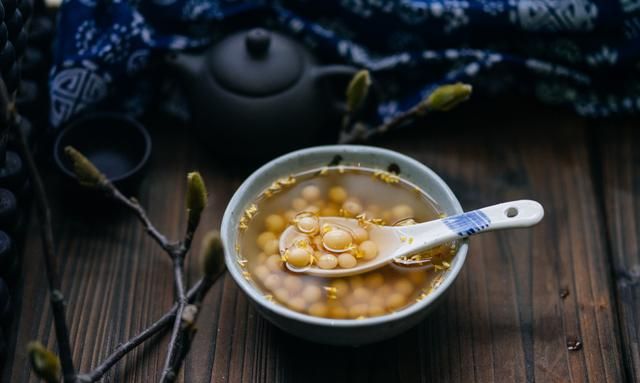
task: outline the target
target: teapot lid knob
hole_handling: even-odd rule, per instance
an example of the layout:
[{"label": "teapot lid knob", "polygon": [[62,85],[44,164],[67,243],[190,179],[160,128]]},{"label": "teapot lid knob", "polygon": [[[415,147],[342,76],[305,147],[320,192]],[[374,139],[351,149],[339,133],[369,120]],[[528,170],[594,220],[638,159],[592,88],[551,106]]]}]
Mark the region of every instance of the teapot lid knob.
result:
[{"label": "teapot lid knob", "polygon": [[267,52],[269,48],[271,42],[271,38],[270,33],[266,30],[262,28],[255,28],[246,33],[245,42],[246,47],[250,54],[254,57],[260,57],[264,56]]},{"label": "teapot lid knob", "polygon": [[311,63],[304,48],[293,40],[283,35],[260,28],[256,28],[230,35],[211,47],[206,58],[207,65],[215,81],[225,89],[239,95],[254,97],[270,96],[281,92],[294,85]]}]

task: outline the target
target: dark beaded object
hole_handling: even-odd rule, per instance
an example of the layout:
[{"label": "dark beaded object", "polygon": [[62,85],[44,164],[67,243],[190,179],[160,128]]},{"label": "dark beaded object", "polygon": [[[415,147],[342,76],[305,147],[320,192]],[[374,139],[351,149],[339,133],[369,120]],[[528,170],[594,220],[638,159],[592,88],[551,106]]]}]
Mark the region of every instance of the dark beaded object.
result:
[{"label": "dark beaded object", "polygon": [[14,65],[16,61],[16,52],[12,42],[7,42],[4,46],[0,52],[0,70],[3,75],[9,72]]},{"label": "dark beaded object", "polygon": [[27,44],[28,38],[28,34],[23,28],[18,34],[14,41],[14,46],[16,50],[16,53],[18,57],[22,57],[25,51]]},{"label": "dark beaded object", "polygon": [[17,269],[18,263],[18,259],[15,253],[12,238],[4,231],[0,230],[0,277],[8,280],[14,277]]},{"label": "dark beaded object", "polygon": [[8,317],[10,313],[11,307],[11,300],[9,292],[7,285],[4,280],[5,279],[0,278],[0,322],[5,322]]},{"label": "dark beaded object", "polygon": [[4,7],[5,12],[5,16],[9,16],[16,10],[17,6],[17,0],[2,0],[2,4]]},{"label": "dark beaded object", "polygon": [[5,23],[7,27],[9,34],[9,39],[12,41],[17,37],[18,33],[22,30],[23,26],[23,21],[22,12],[17,8],[13,13],[13,14],[5,18]]},{"label": "dark beaded object", "polygon": [[21,11],[23,20],[25,20],[25,21],[29,19],[32,13],[33,9],[33,5],[31,1],[29,0],[21,0],[17,8]]},{"label": "dark beaded object", "polygon": [[21,157],[15,152],[9,149],[6,153],[5,163],[4,166],[0,167],[0,187],[10,188],[8,189],[16,190],[21,187],[25,179],[26,174],[25,173],[23,161]]},{"label": "dark beaded object", "polygon": [[16,222],[17,218],[17,201],[15,196],[13,192],[9,190],[4,188],[0,188],[0,228],[6,229],[13,228]]}]

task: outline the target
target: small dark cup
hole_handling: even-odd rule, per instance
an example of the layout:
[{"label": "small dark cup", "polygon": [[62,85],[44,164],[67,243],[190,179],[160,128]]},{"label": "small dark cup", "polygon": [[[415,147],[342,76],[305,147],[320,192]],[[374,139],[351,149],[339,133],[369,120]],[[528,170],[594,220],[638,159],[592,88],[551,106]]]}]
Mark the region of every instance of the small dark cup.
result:
[{"label": "small dark cup", "polygon": [[69,123],[56,137],[53,150],[54,159],[57,167],[76,184],[77,180],[73,171],[73,164],[64,152],[65,147],[72,146],[88,158],[106,177],[120,188],[131,192],[138,183],[143,170],[149,159],[152,147],[150,136],[144,127],[134,119],[121,114],[102,112],[93,112],[82,116]]}]

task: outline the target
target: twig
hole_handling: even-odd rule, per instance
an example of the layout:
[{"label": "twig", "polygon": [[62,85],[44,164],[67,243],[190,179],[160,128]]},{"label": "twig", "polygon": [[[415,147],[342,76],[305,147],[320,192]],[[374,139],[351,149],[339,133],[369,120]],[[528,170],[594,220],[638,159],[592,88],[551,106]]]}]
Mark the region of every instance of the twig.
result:
[{"label": "twig", "polygon": [[[184,241],[172,243],[167,240],[165,236],[160,233],[150,221],[143,207],[134,199],[127,199],[111,182],[107,182],[103,186],[110,196],[125,206],[137,216],[147,231],[166,252],[173,261],[174,281],[176,292],[176,297],[175,312],[166,318],[160,318],[169,322],[173,319],[173,327],[169,343],[163,371],[161,381],[172,381],[172,363],[179,348],[181,324],[181,318],[188,299],[185,293],[184,284],[184,259],[191,245],[195,230],[199,224],[190,219]],[[116,358],[113,363],[122,357],[127,351]]]},{"label": "twig", "polygon": [[[86,374],[79,375],[77,379],[81,382],[95,382],[101,379],[108,370],[116,364],[122,357],[154,335],[166,329],[172,322],[175,318],[179,303],[175,303],[172,308],[148,327],[124,343],[120,344],[104,361],[90,372]],[[200,302],[213,284],[222,273],[213,278],[203,277],[187,292],[186,296],[188,302]]]},{"label": "twig", "polygon": [[176,290],[176,295],[175,313],[168,319],[174,322],[162,376],[163,381],[170,366],[170,362],[174,357],[175,351],[180,329],[181,317],[188,298],[185,295],[183,270],[184,258],[190,247],[193,236],[193,232],[197,226],[190,221],[189,222],[185,241],[172,243],[163,235],[160,233],[150,221],[144,208],[140,205],[136,199],[130,199],[125,197],[111,182],[107,181],[103,185],[104,190],[107,191],[108,195],[125,206],[137,216],[147,231],[165,251],[172,260],[173,264],[174,283]]},{"label": "twig", "polygon": [[[199,291],[191,302],[196,308],[190,321],[192,322],[182,326],[182,330],[177,342],[177,351],[170,365],[169,372],[167,375],[168,382],[175,380],[176,375],[180,368],[190,349],[196,330],[194,325],[200,312],[200,307],[205,294]],[[215,279],[204,276],[203,283],[208,284],[212,284]]]},{"label": "twig", "polygon": [[[180,319],[180,331],[178,336],[175,340],[175,350],[163,377],[163,382],[170,382],[174,381],[187,354],[190,348],[196,332],[195,324],[200,311],[200,307],[206,290],[203,290],[190,301],[191,304],[185,307],[180,318],[176,318],[176,320]],[[203,245],[201,253],[201,265],[204,275],[203,283],[212,283],[225,269],[222,259],[224,258],[224,252],[219,232],[211,231],[205,235],[202,241]]]},{"label": "twig", "polygon": [[[175,380],[175,376],[179,368],[181,363],[176,364],[176,361],[182,361],[184,333],[183,335],[182,317],[187,303],[187,298],[184,292],[184,281],[183,277],[184,259],[186,254],[190,248],[194,234],[199,222],[199,213],[196,218],[190,214],[189,217],[185,238],[178,250],[173,256],[174,270],[174,281],[176,289],[177,301],[177,310],[169,343],[162,375],[160,381],[163,382],[171,382]],[[212,283],[211,279],[205,276],[202,283],[208,284]],[[199,293],[198,296],[203,296]]]},{"label": "twig", "polygon": [[365,141],[376,135],[382,134],[393,129],[397,128],[418,118],[420,118],[427,114],[422,105],[418,104],[407,111],[401,113],[385,123],[373,128],[368,128],[361,124],[355,124],[349,132],[342,131],[339,140],[339,144],[347,144],[359,141]]},{"label": "twig", "polygon": [[43,245],[43,258],[45,266],[45,271],[50,293],[50,298],[59,353],[65,382],[75,382],[76,374],[73,364],[68,327],[64,310],[64,296],[60,288],[60,280],[57,272],[55,248],[53,237],[50,208],[42,180],[32,155],[29,149],[23,132],[15,124],[15,118],[12,118],[12,127],[18,136],[19,148],[25,160],[29,177],[34,187],[38,218]]},{"label": "twig", "polygon": [[[115,185],[98,172],[93,180],[98,181],[96,185],[110,197],[122,204],[138,217],[148,233],[162,247],[172,260],[173,264],[174,284],[176,292],[176,311],[173,317],[173,327],[161,378],[162,382],[172,381],[173,361],[177,359],[176,356],[180,347],[182,317],[187,301],[184,285],[184,259],[190,249],[193,237],[198,225],[202,208],[206,205],[206,198],[204,184],[197,185],[203,187],[196,192],[202,192],[204,201],[193,200],[194,203],[202,203],[194,210],[188,209],[189,217],[185,237],[183,241],[173,243],[160,233],[150,221],[144,208],[134,199],[126,198]],[[200,195],[192,196],[188,193],[188,197],[196,198]],[[197,181],[202,182],[198,173]],[[190,187],[193,179],[189,177]]]},{"label": "twig", "polygon": [[207,194],[205,186],[201,176],[196,172],[188,173],[187,180],[187,185],[186,202],[188,218],[186,231],[184,239],[178,246],[176,251],[172,254],[172,258],[174,267],[174,282],[176,294],[176,298],[178,306],[168,347],[164,366],[160,381],[163,382],[173,382],[180,366],[174,366],[174,360],[182,360],[181,353],[183,338],[183,317],[187,300],[184,291],[184,259],[190,248],[196,230],[200,221],[201,214],[207,203]]},{"label": "twig", "polygon": [[176,288],[177,298],[177,310],[168,347],[164,368],[160,381],[165,382],[174,381],[175,373],[171,367],[177,351],[179,347],[181,324],[182,326],[182,316],[186,303],[186,297],[184,292],[183,269],[183,256],[174,257],[174,280]]},{"label": "twig", "polygon": [[190,218],[188,225],[187,233],[183,242],[170,243],[165,236],[161,234],[149,220],[145,210],[136,199],[132,199],[126,198],[111,182],[107,181],[101,184],[111,197],[125,206],[137,216],[147,231],[165,251],[172,260],[173,264],[174,282],[176,293],[175,313],[166,320],[170,321],[173,320],[173,325],[162,375],[161,381],[165,381],[169,375],[171,363],[176,352],[181,323],[181,319],[187,300],[184,287],[183,265],[185,256],[189,249],[192,241],[194,231],[197,226],[197,221],[194,225]]},{"label": "twig", "polygon": [[388,121],[374,128],[368,128],[365,124],[357,122],[349,129],[349,125],[353,120],[352,116],[345,118],[345,125],[341,131],[338,140],[339,143],[344,144],[352,143],[356,141],[365,141],[376,135],[381,134],[402,126],[424,116],[430,112],[435,111],[449,111],[461,103],[467,100],[471,94],[472,88],[469,84],[456,83],[454,84],[442,85],[436,88],[425,98],[410,109],[395,116]]},{"label": "twig", "polygon": [[[175,312],[173,316],[173,328],[161,380],[165,381],[172,376],[172,361],[176,360],[181,340],[180,333],[183,315],[187,300],[184,285],[184,259],[190,248],[195,231],[198,226],[201,214],[207,203],[207,195],[205,185],[199,173],[195,172],[189,173],[187,178],[188,184],[186,200],[188,218],[188,222],[184,241],[170,243],[165,236],[160,233],[150,221],[144,208],[133,198],[129,199],[124,196],[112,182],[93,165],[90,161],[74,148],[66,146],[65,153],[72,158],[74,165],[74,170],[80,184],[100,190],[129,209],[138,218],[149,234],[162,247],[172,260],[174,272],[174,283],[176,294]],[[123,349],[118,351],[106,361],[106,369],[99,367],[97,374],[102,374],[128,351]],[[149,336],[144,330],[140,337],[133,340],[141,342]],[[206,277],[203,283],[212,284],[210,277]],[[171,316],[162,318],[163,322],[171,320]],[[126,347],[136,347],[132,343]]]},{"label": "twig", "polygon": [[123,357],[129,352],[157,333],[165,329],[170,324],[174,317],[177,310],[177,304],[175,304],[170,311],[166,313],[151,325],[135,336],[130,339],[126,342],[119,345],[102,363],[89,373],[80,375],[78,377],[78,381],[83,382],[95,382],[102,378],[105,373]]},{"label": "twig", "polygon": [[149,219],[144,208],[139,203],[135,198],[126,198],[110,181],[105,185],[105,190],[109,196],[122,204],[135,214],[141,222],[149,235],[171,256],[178,251],[178,243],[172,243],[162,234],[156,228]]}]

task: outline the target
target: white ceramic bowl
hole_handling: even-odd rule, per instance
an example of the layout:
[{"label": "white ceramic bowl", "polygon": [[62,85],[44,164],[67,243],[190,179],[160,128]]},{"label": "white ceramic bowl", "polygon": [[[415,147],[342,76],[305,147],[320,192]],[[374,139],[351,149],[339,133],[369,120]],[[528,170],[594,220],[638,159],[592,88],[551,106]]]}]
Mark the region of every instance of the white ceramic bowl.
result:
[{"label": "white ceramic bowl", "polygon": [[379,341],[396,335],[414,326],[426,316],[449,288],[459,273],[465,261],[468,248],[467,242],[463,241],[441,283],[432,293],[422,300],[394,313],[376,317],[357,320],[320,318],[299,313],[264,298],[263,294],[242,276],[242,270],[237,262],[238,256],[235,246],[238,235],[238,223],[246,207],[254,201],[259,194],[278,178],[327,165],[338,155],[342,157],[341,165],[360,164],[366,167],[381,169],[387,169],[390,164],[395,164],[399,167],[401,176],[426,191],[447,215],[462,213],[462,209],[458,200],[441,178],[430,169],[418,161],[396,152],[375,147],[350,145],[335,145],[315,147],[296,151],[280,157],[266,164],[253,173],[238,189],[230,201],[224,214],[221,230],[225,248],[225,262],[230,274],[264,317],[282,330],[305,339],[326,344],[343,345],[359,345]]}]

